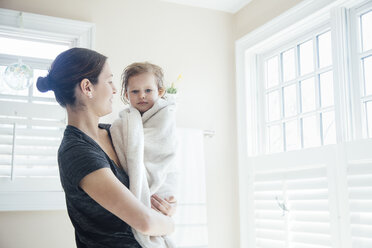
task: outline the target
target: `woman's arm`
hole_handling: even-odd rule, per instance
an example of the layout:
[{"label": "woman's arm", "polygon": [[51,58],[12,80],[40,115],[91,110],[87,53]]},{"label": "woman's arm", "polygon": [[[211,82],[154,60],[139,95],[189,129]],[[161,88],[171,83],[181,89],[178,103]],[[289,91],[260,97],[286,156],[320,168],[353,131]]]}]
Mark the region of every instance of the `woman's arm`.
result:
[{"label": "woman's arm", "polygon": [[147,207],[138,200],[115,176],[109,168],[102,168],[91,173],[84,177],[80,182],[80,186],[89,196],[106,209],[124,221],[134,229],[144,234],[152,236],[159,236],[169,234],[174,231],[174,221],[169,217],[152,209]]}]

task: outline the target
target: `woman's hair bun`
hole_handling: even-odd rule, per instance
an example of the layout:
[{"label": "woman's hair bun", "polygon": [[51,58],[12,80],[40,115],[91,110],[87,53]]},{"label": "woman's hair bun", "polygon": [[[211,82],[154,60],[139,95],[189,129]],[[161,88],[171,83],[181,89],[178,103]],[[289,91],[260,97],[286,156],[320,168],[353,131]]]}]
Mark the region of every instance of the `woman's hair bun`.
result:
[{"label": "woman's hair bun", "polygon": [[51,90],[50,83],[50,81],[48,77],[38,77],[36,87],[37,85],[37,89],[41,92],[46,92],[50,90]]}]

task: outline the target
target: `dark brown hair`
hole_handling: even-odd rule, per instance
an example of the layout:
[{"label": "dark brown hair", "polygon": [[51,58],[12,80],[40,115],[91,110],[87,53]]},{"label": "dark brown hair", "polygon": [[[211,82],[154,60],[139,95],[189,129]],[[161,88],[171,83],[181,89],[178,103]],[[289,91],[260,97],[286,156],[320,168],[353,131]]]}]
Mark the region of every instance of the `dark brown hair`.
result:
[{"label": "dark brown hair", "polygon": [[58,55],[52,64],[46,77],[39,77],[37,81],[37,87],[39,91],[44,92],[51,90],[53,90],[57,101],[62,107],[69,105],[74,106],[76,102],[75,89],[78,84],[84,79],[88,79],[93,84],[98,83],[98,77],[101,72],[106,61],[107,57],[95,51],[83,48],[72,48],[66,51],[65,51]]}]

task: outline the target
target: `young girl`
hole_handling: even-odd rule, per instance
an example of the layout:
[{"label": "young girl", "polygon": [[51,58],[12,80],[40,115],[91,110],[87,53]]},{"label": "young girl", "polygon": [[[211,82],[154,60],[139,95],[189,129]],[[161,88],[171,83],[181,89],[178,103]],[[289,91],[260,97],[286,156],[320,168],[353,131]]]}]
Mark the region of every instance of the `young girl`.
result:
[{"label": "young girl", "polygon": [[[147,206],[151,206],[152,201],[157,201],[150,197],[155,194],[171,202],[174,199],[176,183],[174,161],[176,145],[175,132],[175,104],[174,100],[164,97],[165,91],[163,84],[163,73],[160,67],[147,62],[143,63],[134,63],[125,68],[122,78],[122,99],[131,106],[120,113],[120,118],[113,123],[111,129],[113,143],[120,162],[122,166],[129,176],[131,192]],[[161,248],[166,247],[170,248],[175,246],[167,236],[159,237],[144,235],[137,231],[133,230],[134,235],[137,241],[144,247],[152,248],[157,247]]]}]

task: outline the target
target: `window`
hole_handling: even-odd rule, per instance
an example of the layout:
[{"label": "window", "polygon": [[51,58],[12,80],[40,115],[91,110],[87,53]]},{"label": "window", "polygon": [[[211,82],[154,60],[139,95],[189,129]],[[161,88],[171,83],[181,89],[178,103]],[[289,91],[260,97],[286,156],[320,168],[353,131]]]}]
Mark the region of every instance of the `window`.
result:
[{"label": "window", "polygon": [[[36,88],[37,77],[46,75],[51,63],[58,54],[74,46],[91,47],[92,36],[94,28],[92,24],[19,12],[10,10],[0,9],[1,22],[0,35],[0,181],[0,210],[20,210],[61,209],[65,208],[64,195],[60,183],[56,155],[66,123],[66,117],[65,110],[56,103],[53,92],[41,93]],[[33,71],[32,86],[24,89],[14,89],[18,86],[12,88],[5,82],[7,75],[6,68],[10,69],[12,64],[17,65],[28,65]]]},{"label": "window", "polygon": [[259,62],[263,67],[265,87],[264,92],[264,96],[266,105],[265,110],[266,113],[265,120],[267,143],[267,152],[269,153],[294,150],[316,146],[336,143],[333,86],[333,78],[331,44],[331,33],[327,26],[327,29],[316,32],[311,36],[306,36],[294,43],[293,45],[280,47],[278,51],[265,54]]},{"label": "window", "polygon": [[359,87],[355,88],[356,95],[356,99],[359,99],[359,103],[355,103],[357,109],[360,105],[360,111],[356,110],[356,111],[361,113],[358,118],[361,123],[362,129],[363,133],[358,135],[365,138],[372,137],[372,76],[371,72],[372,68],[372,32],[371,28],[372,22],[372,15],[371,4],[355,8],[351,12],[351,23],[352,27],[351,48],[352,52],[351,57],[353,65],[353,80],[359,82]]},{"label": "window", "polygon": [[371,139],[372,128],[372,92],[371,88],[372,34],[371,28],[372,2],[365,0],[308,1],[301,3],[281,16],[236,42],[239,156],[240,183],[241,243],[243,247],[283,247],[362,248],[371,246],[372,221],[372,193],[371,174],[372,170]]}]

